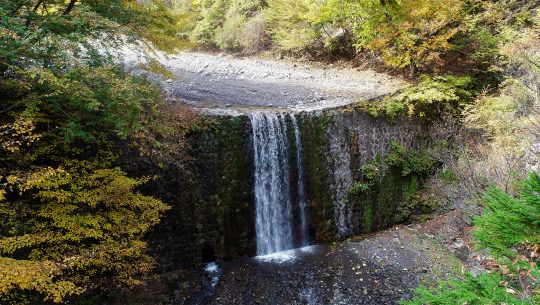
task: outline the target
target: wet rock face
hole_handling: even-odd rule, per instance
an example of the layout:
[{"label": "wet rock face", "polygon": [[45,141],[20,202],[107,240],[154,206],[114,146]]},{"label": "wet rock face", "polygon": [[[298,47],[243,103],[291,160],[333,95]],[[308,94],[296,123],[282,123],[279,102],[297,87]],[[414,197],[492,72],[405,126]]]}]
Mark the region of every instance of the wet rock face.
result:
[{"label": "wet rock face", "polygon": [[[189,165],[190,176],[182,180],[182,184],[174,185],[169,174],[168,181],[155,182],[166,184],[167,202],[173,207],[164,220],[149,237],[162,266],[185,267],[202,262],[211,253],[216,260],[223,261],[243,256],[254,256],[256,252],[255,228],[254,171],[252,128],[248,115],[212,117],[210,125],[190,136],[192,160]],[[376,231],[387,227],[399,220],[399,205],[407,191],[417,183],[411,178],[404,178],[397,171],[387,170],[369,191],[353,197],[348,190],[362,177],[362,165],[385,156],[392,140],[406,147],[415,147],[421,129],[418,125],[406,120],[396,124],[391,124],[383,118],[375,118],[358,110],[348,109],[294,114],[300,131],[306,206],[309,217],[309,235],[314,242],[325,242],[341,239],[354,234]],[[296,142],[293,123],[289,116],[287,121],[291,160],[295,160]],[[298,175],[297,166],[292,164],[290,170],[291,197],[295,199],[298,195],[297,183]],[[296,220],[297,209],[293,212]]]},{"label": "wet rock face", "polygon": [[406,193],[413,192],[418,183],[417,177],[402,177],[398,171],[391,169],[385,169],[371,187],[365,193],[354,195],[350,193],[351,187],[363,178],[362,166],[377,160],[383,160],[390,150],[390,143],[395,142],[407,148],[413,149],[418,145],[419,137],[422,127],[411,120],[404,120],[395,124],[390,123],[384,118],[375,118],[359,110],[333,110],[305,116],[302,120],[304,150],[307,154],[304,158],[306,165],[306,184],[309,207],[317,241],[331,241],[357,234],[377,231],[402,220],[400,213],[400,202],[404,200]]},{"label": "wet rock face", "polygon": [[176,169],[169,164],[164,165],[163,175],[154,184],[161,186],[161,196],[172,208],[165,216],[161,223],[149,235],[151,249],[155,252],[159,265],[167,269],[183,268],[214,260],[224,261],[246,255],[252,255],[255,251],[255,231],[253,197],[253,160],[251,136],[251,127],[247,117],[214,117],[201,129],[193,133],[188,140],[191,144],[190,153],[191,159],[186,168]]}]

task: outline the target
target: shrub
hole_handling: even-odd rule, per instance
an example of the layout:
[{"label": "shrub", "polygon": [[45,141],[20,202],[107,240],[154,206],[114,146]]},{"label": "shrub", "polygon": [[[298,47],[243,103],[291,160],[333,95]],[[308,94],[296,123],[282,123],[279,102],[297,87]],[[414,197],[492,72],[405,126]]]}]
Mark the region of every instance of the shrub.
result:
[{"label": "shrub", "polygon": [[[191,40],[196,43],[202,45],[218,47],[222,49],[236,50],[250,45],[256,36],[263,37],[261,29],[253,26],[264,24],[257,15],[262,10],[264,2],[260,0],[207,0],[201,2],[198,6],[199,18],[191,33]],[[248,28],[258,30],[249,38],[244,37]]]},{"label": "shrub", "polygon": [[417,289],[417,297],[409,301],[401,302],[408,305],[427,304],[523,304],[536,304],[540,299],[539,289],[540,273],[537,266],[539,258],[538,250],[540,243],[540,175],[535,172],[524,182],[520,197],[513,197],[498,189],[492,188],[487,191],[485,201],[487,206],[484,214],[475,219],[476,230],[474,234],[475,240],[480,248],[486,248],[496,257],[496,262],[491,262],[491,272],[482,272],[477,277],[467,272],[463,278],[456,278],[443,281],[439,283],[438,287],[431,288],[421,287]]},{"label": "shrub", "polygon": [[519,105],[510,96],[503,96],[499,97],[482,95],[477,98],[473,103],[464,107],[464,122],[470,127],[484,130],[491,139],[499,139],[506,136],[513,137],[518,128],[516,118],[516,114],[519,109]]},{"label": "shrub", "polygon": [[380,103],[368,103],[364,105],[372,115],[379,116],[377,115],[385,114],[394,119],[400,115],[414,116],[429,119],[434,119],[442,116],[446,113],[458,115],[462,107],[470,102],[473,95],[473,79],[470,77],[458,77],[449,75],[444,77],[429,77],[425,76],[419,84],[408,88],[394,95],[387,97]]},{"label": "shrub", "polygon": [[534,172],[524,184],[521,194],[518,198],[511,197],[501,190],[496,188],[491,188],[487,191],[485,201],[487,207],[483,215],[475,219],[475,224],[477,228],[474,235],[478,244],[482,248],[487,248],[496,256],[506,255],[512,257],[516,255],[514,249],[522,242],[530,243],[534,245],[540,243],[540,175]]},{"label": "shrub", "polygon": [[390,145],[390,153],[386,156],[385,161],[388,166],[400,169],[402,176],[409,176],[413,174],[420,175],[426,175],[434,169],[437,163],[429,154],[427,149],[423,149],[419,151],[412,150],[408,150],[397,142],[392,142]]},{"label": "shrub", "polygon": [[241,36],[243,33],[246,26],[247,21],[245,17],[241,15],[235,15],[226,19],[222,27],[217,30],[215,36],[215,42],[218,47],[222,49],[235,50],[241,48]]},{"label": "shrub", "polygon": [[368,191],[372,186],[372,184],[371,183],[367,183],[357,182],[353,184],[348,191],[351,195],[359,195],[364,193]]},{"label": "shrub", "polygon": [[425,287],[421,287],[416,290],[417,297],[409,301],[402,302],[401,304],[408,305],[422,305],[426,304],[435,305],[467,304],[472,305],[488,305],[511,304],[535,304],[534,302],[518,298],[515,294],[510,293],[511,289],[500,284],[505,281],[501,275],[497,274],[482,273],[477,277],[468,273],[462,278],[445,281],[440,282],[438,287],[431,290]]},{"label": "shrub", "polygon": [[241,33],[239,38],[239,42],[244,52],[250,54],[260,52],[264,50],[269,44],[269,38],[267,32],[267,28],[266,15],[262,12],[256,15],[252,18],[247,21]]}]

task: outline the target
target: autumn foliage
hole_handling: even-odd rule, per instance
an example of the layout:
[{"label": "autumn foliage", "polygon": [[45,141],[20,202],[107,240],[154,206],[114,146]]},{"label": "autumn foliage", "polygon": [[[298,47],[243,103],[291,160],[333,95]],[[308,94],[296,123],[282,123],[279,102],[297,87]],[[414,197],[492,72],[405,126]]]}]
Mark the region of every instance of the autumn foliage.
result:
[{"label": "autumn foliage", "polygon": [[116,165],[120,146],[136,146],[141,152],[159,150],[158,139],[171,128],[162,125],[165,106],[161,97],[160,88],[143,79],[127,74],[108,50],[120,47],[131,40],[143,38],[150,45],[171,51],[184,43],[175,38],[181,20],[158,1],[102,1],[10,0],[0,2],[0,169],[0,299],[2,304],[35,304],[64,303],[75,300],[117,294],[139,283],[140,278],[154,267],[144,239],[145,233],[158,222],[168,206],[158,199],[140,193],[139,188],[153,177],[129,177]]}]

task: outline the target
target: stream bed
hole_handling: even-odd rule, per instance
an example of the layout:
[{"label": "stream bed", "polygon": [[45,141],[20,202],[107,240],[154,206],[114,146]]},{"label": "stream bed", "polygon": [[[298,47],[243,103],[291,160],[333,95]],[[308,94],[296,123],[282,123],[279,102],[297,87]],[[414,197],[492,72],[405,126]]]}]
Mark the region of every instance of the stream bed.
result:
[{"label": "stream bed", "polygon": [[195,268],[163,271],[147,279],[144,284],[126,294],[124,298],[108,305],[259,305],[316,305],[397,304],[401,300],[411,298],[418,284],[432,285],[445,276],[459,274],[463,263],[454,256],[460,253],[467,257],[467,246],[456,247],[467,234],[461,212],[454,211],[420,224],[400,225],[378,233],[352,238],[346,241],[323,245],[315,245],[263,256],[241,258],[229,261],[211,262]]},{"label": "stream bed", "polygon": [[[177,304],[224,305],[278,304],[291,305],[302,304],[313,305],[396,304],[401,300],[411,298],[418,284],[433,284],[435,278],[459,271],[460,264],[434,233],[446,237],[450,237],[457,232],[453,228],[456,222],[451,214],[425,224],[398,226],[383,232],[367,236],[353,238],[346,241],[327,245],[310,246],[253,258],[241,259],[220,264],[219,284],[212,288],[212,296],[199,303],[193,303],[193,295],[189,296],[183,301],[179,299]],[[211,277],[202,280],[212,282]]]}]

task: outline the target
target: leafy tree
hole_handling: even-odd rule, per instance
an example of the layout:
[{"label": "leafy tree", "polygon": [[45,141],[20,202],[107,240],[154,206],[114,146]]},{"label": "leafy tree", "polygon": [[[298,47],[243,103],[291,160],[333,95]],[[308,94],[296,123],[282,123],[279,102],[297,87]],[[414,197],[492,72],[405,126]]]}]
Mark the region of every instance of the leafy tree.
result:
[{"label": "leafy tree", "polygon": [[[243,46],[237,41],[242,37],[243,30],[257,12],[262,12],[266,19],[265,26],[273,46],[281,50],[301,55],[307,52],[315,57],[327,55],[342,55],[353,56],[357,54],[368,55],[380,61],[390,69],[410,69],[412,74],[448,71],[460,73],[471,71],[486,73],[485,69],[491,65],[498,54],[499,35],[503,22],[493,22],[500,12],[493,11],[494,4],[490,2],[454,0],[447,1],[381,0],[306,0],[296,1],[274,0],[263,1],[257,0],[221,0],[185,1],[199,7],[200,16],[191,35],[192,40],[198,44],[214,46],[224,49],[238,49]],[[504,10],[506,4],[501,4],[498,9]]]},{"label": "leafy tree", "polygon": [[[216,46],[222,49],[233,50],[238,50],[242,48],[249,49],[254,44],[260,43],[260,41],[265,39],[264,33],[258,33],[259,29],[253,27],[253,22],[257,22],[258,18],[257,13],[261,11],[265,5],[265,1],[257,0],[207,0],[198,2],[193,1],[191,4],[196,7],[191,9],[199,12],[199,17],[190,35],[192,40],[196,43],[211,46]],[[245,36],[248,35],[254,36],[255,33],[258,37],[254,37],[253,42],[246,41]]]},{"label": "leafy tree", "polygon": [[383,61],[391,67],[400,68],[410,67],[414,71],[415,69],[439,64],[441,54],[452,49],[451,39],[460,31],[459,22],[461,18],[463,5],[461,0],[443,1],[412,1],[406,0],[391,2],[373,0],[360,2],[360,10],[352,11],[351,19],[360,20],[353,28],[357,48],[372,50],[380,54]]},{"label": "leafy tree", "polygon": [[310,23],[307,15],[310,11],[310,5],[311,1],[307,0],[296,1],[276,0],[270,0],[268,3],[269,7],[267,11],[268,20],[270,25],[270,32],[274,40],[280,48],[286,51],[304,51],[308,48],[313,45],[315,41],[319,38],[320,34]]},{"label": "leafy tree", "polygon": [[29,304],[62,303],[86,294],[111,294],[138,283],[138,278],[152,267],[152,260],[147,254],[143,236],[160,218],[167,206],[159,200],[139,193],[136,189],[149,178],[132,179],[115,166],[120,145],[147,145],[156,150],[159,145],[154,137],[167,129],[159,123],[163,116],[160,88],[144,80],[125,73],[116,63],[115,53],[108,51],[138,40],[168,52],[182,46],[183,42],[175,37],[182,24],[180,17],[169,10],[161,1],[85,0],[0,0],[0,161],[0,298],[3,304]]},{"label": "leafy tree", "polygon": [[161,214],[168,207],[159,200],[139,194],[133,189],[146,181],[128,178],[118,169],[93,169],[82,162],[76,162],[68,172],[62,168],[44,168],[34,172],[8,176],[6,197],[0,204],[0,218],[4,221],[2,225],[3,236],[0,240],[0,269],[5,273],[0,280],[0,297],[14,304],[44,301],[63,302],[67,297],[80,294],[91,287],[103,291],[109,291],[137,284],[136,276],[148,271],[152,265],[152,260],[146,255],[146,244],[140,239],[150,227],[158,222]]}]

